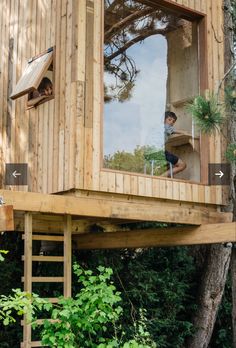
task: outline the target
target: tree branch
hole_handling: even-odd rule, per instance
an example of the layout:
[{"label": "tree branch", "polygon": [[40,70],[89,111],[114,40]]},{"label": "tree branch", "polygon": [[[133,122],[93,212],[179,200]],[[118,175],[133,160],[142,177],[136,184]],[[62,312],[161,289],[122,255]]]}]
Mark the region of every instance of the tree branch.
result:
[{"label": "tree branch", "polygon": [[164,29],[156,29],[147,31],[144,33],[136,37],[129,41],[121,47],[117,51],[110,55],[104,58],[105,62],[105,63],[110,61],[126,51],[128,48],[141,41],[142,41],[148,37],[152,36],[157,34],[164,35],[166,34],[168,30],[166,28]]},{"label": "tree branch", "polygon": [[106,33],[105,31],[104,40],[105,42],[109,41],[112,37],[124,28],[128,26],[131,22],[142,17],[146,15],[148,15],[154,12],[156,12],[157,11],[152,9],[154,8],[144,8],[146,9],[136,11],[130,15],[120,21],[112,26]]},{"label": "tree branch", "polygon": [[234,61],[230,68],[228,70],[224,75],[222,79],[219,84],[217,92],[217,98],[218,100],[219,93],[222,85],[224,81],[227,77],[232,71],[235,67],[236,65],[236,61]]},{"label": "tree branch", "polygon": [[121,0],[115,0],[112,2],[113,3],[108,5],[110,6],[106,8],[106,11],[111,12],[113,11],[117,4],[121,4]]},{"label": "tree branch", "polygon": [[124,0],[115,0],[110,4],[109,0],[108,2],[107,0],[105,6],[109,6],[104,8],[106,9],[105,10],[109,12],[115,11],[114,10],[117,5],[121,5],[123,1]]}]

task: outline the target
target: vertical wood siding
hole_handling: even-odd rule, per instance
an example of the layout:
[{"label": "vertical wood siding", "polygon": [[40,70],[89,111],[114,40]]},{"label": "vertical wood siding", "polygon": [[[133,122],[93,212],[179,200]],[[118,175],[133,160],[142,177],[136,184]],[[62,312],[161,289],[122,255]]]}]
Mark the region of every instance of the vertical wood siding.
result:
[{"label": "vertical wood siding", "polygon": [[[0,2],[0,17],[2,52],[0,59],[1,72],[0,77],[0,112],[1,120],[0,127],[1,135],[0,140],[1,174],[1,185],[4,186],[5,163],[29,163],[29,175],[28,186],[16,187],[10,189],[43,192],[57,192],[83,185],[83,170],[81,170],[83,159],[82,153],[84,134],[84,110],[85,66],[85,26],[86,20],[85,11],[86,1],[68,0],[5,0]],[[55,99],[30,110],[26,110],[26,97],[22,97],[13,102],[9,97],[13,88],[20,77],[29,58],[42,52],[51,46],[55,46]]]}]

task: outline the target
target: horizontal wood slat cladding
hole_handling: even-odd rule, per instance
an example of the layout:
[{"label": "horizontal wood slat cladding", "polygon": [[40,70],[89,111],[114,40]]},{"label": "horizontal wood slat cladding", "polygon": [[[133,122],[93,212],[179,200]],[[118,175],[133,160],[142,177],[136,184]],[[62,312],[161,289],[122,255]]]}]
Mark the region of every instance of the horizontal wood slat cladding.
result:
[{"label": "horizontal wood slat cladding", "polygon": [[[1,166],[0,185],[4,188],[5,163],[28,163],[29,169],[28,186],[13,186],[9,189],[22,191],[26,190],[44,193],[63,192],[72,189],[82,189],[145,197],[154,197],[171,200],[193,202],[204,204],[223,204],[222,197],[226,195],[222,187],[209,187],[205,185],[153,177],[131,173],[118,172],[101,169],[102,147],[102,112],[103,84],[102,80],[103,62],[102,52],[103,42],[103,0],[55,0],[47,1],[41,0],[9,1],[5,0],[0,2],[0,35],[2,47],[0,59],[0,135],[0,150]],[[207,15],[205,20],[208,69],[203,68],[205,78],[201,85],[210,89],[216,89],[224,73],[222,30],[223,17],[222,8],[222,0],[161,0],[160,4],[170,6],[175,3],[175,12],[178,5],[183,6],[182,11],[187,15],[199,18],[203,14]],[[30,110],[26,110],[26,95],[15,101],[10,100],[10,96],[27,65],[28,59],[45,51],[50,47],[55,47],[54,86],[55,99]],[[210,162],[220,163],[223,143],[219,135],[209,138]],[[147,0],[150,4],[159,1]],[[191,10],[198,11],[193,16]]]}]

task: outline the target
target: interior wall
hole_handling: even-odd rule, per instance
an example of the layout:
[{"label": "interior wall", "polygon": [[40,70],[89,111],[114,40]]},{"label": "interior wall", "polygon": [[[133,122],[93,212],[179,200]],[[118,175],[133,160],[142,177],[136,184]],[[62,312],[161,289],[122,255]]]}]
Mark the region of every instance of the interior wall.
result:
[{"label": "interior wall", "polygon": [[167,88],[168,92],[167,103],[167,107],[178,114],[178,118],[177,123],[179,128],[191,132],[192,128],[192,121],[191,117],[186,115],[186,110],[183,114],[184,108],[186,103],[191,101],[192,98],[199,94],[198,46],[197,24],[186,21],[184,21],[181,27],[167,34],[168,48],[168,77]]},{"label": "interior wall", "polygon": [[[167,34],[168,48],[168,61],[167,102],[167,108],[170,110],[175,112],[178,118],[175,125],[176,130],[180,130],[192,134],[193,130],[192,117],[188,113],[186,107],[187,103],[191,102],[193,98],[199,94],[200,89],[199,82],[198,39],[198,30],[197,23],[186,21],[182,21],[181,25],[178,29]],[[193,150],[192,146],[186,144],[173,149],[174,153],[186,163],[187,167],[184,171],[174,176],[178,179],[200,181],[200,153]],[[194,136],[199,136],[199,131],[194,126]]]}]

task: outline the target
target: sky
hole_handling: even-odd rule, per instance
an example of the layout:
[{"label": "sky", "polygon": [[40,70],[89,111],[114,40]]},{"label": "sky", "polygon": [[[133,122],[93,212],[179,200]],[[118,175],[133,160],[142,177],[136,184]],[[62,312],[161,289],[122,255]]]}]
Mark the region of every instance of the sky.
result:
[{"label": "sky", "polygon": [[[164,142],[164,136],[163,121],[165,108],[166,98],[167,66],[167,43],[165,38],[159,34],[146,39],[144,42],[136,44],[127,51],[129,55],[135,60],[137,68],[140,72],[137,78],[132,97],[129,101],[123,102],[111,102],[105,104],[104,113],[104,155],[112,154],[117,151],[125,151],[132,152],[137,145],[154,145],[159,148],[163,148]],[[110,76],[105,75],[105,84],[112,80]]]}]

